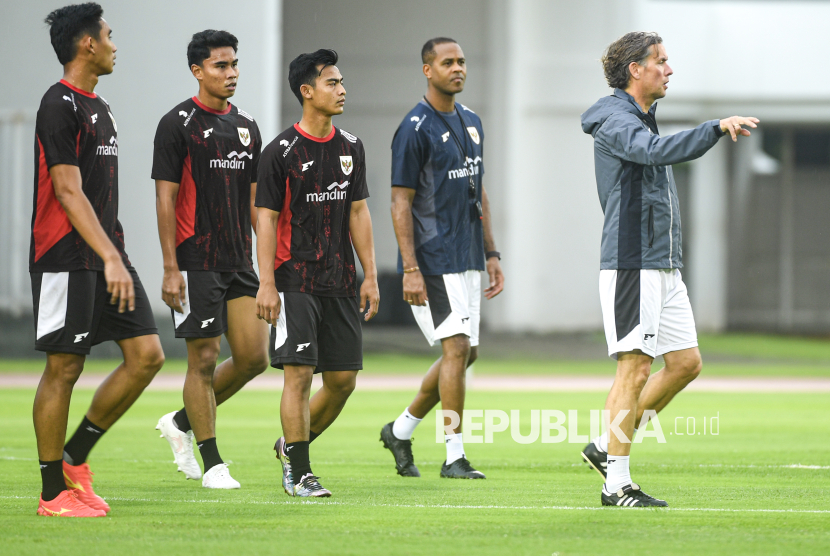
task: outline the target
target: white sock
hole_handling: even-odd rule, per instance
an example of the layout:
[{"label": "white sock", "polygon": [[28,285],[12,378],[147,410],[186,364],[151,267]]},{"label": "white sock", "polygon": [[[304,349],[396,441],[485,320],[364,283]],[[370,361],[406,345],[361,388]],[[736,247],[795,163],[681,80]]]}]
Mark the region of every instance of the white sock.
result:
[{"label": "white sock", "polygon": [[411,415],[407,408],[394,422],[392,431],[395,438],[402,440],[410,440],[415,429],[422,420]]},{"label": "white sock", "polygon": [[446,464],[448,465],[461,458],[465,457],[462,438],[462,433],[450,435],[445,435],[445,441],[447,452]]},{"label": "white sock", "polygon": [[[599,436],[592,440],[595,445],[601,452],[608,452],[608,442],[609,436],[607,431]],[[634,435],[636,435],[637,429],[635,428],[631,439],[633,442]]]},{"label": "white sock", "polygon": [[607,457],[607,476],[605,486],[607,491],[613,493],[632,482],[630,475],[629,464],[629,460],[630,456],[617,456],[609,454]]}]

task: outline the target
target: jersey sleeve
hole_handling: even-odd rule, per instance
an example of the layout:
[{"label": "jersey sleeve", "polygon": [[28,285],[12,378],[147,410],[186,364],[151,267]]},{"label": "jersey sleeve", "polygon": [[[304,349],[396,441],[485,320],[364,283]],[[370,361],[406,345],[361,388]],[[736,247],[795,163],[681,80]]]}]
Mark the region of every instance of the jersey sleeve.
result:
[{"label": "jersey sleeve", "polygon": [[399,186],[417,189],[421,170],[425,163],[428,155],[428,142],[425,130],[421,131],[417,129],[415,125],[411,125],[409,121],[405,121],[398,129],[392,142],[392,186]]},{"label": "jersey sleeve", "polygon": [[357,161],[355,168],[354,186],[352,190],[352,201],[357,201],[365,199],[369,197],[369,193],[366,176],[365,150],[362,144],[357,156]]},{"label": "jersey sleeve", "polygon": [[180,183],[185,160],[188,153],[185,137],[179,128],[180,123],[165,116],[159,123],[154,140],[153,162],[151,179],[158,180],[163,180],[175,183]]},{"label": "jersey sleeve", "polygon": [[283,167],[281,154],[277,149],[265,148],[258,166],[255,205],[278,212],[283,210],[287,184],[287,173]]},{"label": "jersey sleeve", "polygon": [[256,122],[254,121],[251,126],[253,131],[252,135],[253,137],[254,143],[252,155],[252,178],[255,182],[258,177],[258,171],[262,148],[262,138]]},{"label": "jersey sleeve", "polygon": [[36,127],[36,135],[42,147],[42,151],[48,168],[58,164],[63,164],[79,166],[78,151],[78,144],[80,129],[80,124],[75,113],[74,104],[66,100],[59,102],[51,102],[42,104],[37,114]]}]

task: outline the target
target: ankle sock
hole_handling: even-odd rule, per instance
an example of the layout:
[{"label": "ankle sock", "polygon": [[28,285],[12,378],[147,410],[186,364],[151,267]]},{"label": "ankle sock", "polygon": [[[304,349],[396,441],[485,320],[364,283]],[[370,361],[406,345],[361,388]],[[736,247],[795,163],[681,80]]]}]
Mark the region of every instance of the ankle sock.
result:
[{"label": "ankle sock", "polygon": [[196,442],[203,460],[204,468],[204,472],[206,473],[214,466],[224,463],[219,454],[215,437]]},{"label": "ankle sock", "polygon": [[445,435],[445,441],[447,453],[446,464],[449,465],[455,461],[464,457],[465,456],[462,437],[462,433],[456,433],[458,434]]},{"label": "ankle sock", "polygon": [[613,493],[632,482],[629,466],[629,460],[630,456],[617,456],[608,454],[607,459],[607,476],[605,486],[607,491]]},{"label": "ankle sock", "polygon": [[183,432],[189,432],[192,428],[189,421],[185,408],[183,408],[174,414],[173,421],[174,423],[179,430]]},{"label": "ankle sock", "polygon": [[293,477],[295,484],[301,480],[306,474],[312,474],[309,458],[309,441],[298,441],[300,442],[287,443],[285,447],[285,452],[291,463]]},{"label": "ankle sock", "polygon": [[64,447],[63,459],[70,465],[76,466],[85,463],[91,450],[97,442],[102,437],[106,430],[93,424],[87,417],[84,417],[81,423],[73,435]]},{"label": "ankle sock", "polygon": [[45,501],[50,501],[55,499],[62,491],[67,490],[63,473],[63,460],[49,461],[45,461],[39,460],[42,483],[42,489],[41,498]]},{"label": "ankle sock", "polygon": [[392,432],[394,437],[400,440],[410,440],[415,429],[422,420],[413,416],[408,410],[408,408],[394,421]]}]

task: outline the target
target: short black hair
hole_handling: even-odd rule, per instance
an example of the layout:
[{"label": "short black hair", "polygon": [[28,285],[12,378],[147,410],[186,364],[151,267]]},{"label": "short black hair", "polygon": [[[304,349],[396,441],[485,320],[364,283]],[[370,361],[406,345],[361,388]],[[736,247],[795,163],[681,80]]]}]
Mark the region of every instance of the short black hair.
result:
[{"label": "short black hair", "polygon": [[238,45],[238,39],[233,35],[226,31],[209,29],[193,34],[187,49],[188,68],[195,64],[201,66],[205,59],[210,58],[212,48],[232,47],[236,54]]},{"label": "short black hair", "polygon": [[421,52],[421,56],[423,64],[431,64],[437,54],[435,50],[435,46],[440,44],[453,43],[457,44],[457,41],[451,38],[445,37],[437,37],[427,41],[423,46]]},{"label": "short black hair", "polygon": [[99,4],[91,2],[82,4],[69,5],[50,12],[45,19],[45,23],[50,26],[50,35],[51,43],[61,64],[65,65],[72,61],[77,55],[77,42],[87,34],[98,40],[102,28],[101,21],[103,14],[103,9]]},{"label": "short black hair", "polygon": [[[313,87],[317,77],[319,77],[325,67],[335,65],[338,60],[338,56],[337,52],[331,49],[320,49],[312,53],[305,53],[298,56],[290,63],[288,79],[290,88],[295,95],[302,106],[303,104],[303,97],[300,90],[301,85],[306,84]],[[323,67],[318,71],[317,66],[322,64]]]}]

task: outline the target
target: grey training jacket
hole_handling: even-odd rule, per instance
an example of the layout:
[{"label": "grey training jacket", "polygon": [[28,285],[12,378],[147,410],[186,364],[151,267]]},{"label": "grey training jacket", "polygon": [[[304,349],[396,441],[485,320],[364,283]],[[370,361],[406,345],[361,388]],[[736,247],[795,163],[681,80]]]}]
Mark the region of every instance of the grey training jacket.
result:
[{"label": "grey training jacket", "polygon": [[659,136],[655,117],[656,103],[646,115],[629,94],[616,88],[612,95],[601,98],[581,116],[582,130],[594,138],[595,171],[599,197],[604,215],[604,222],[601,247],[601,269],[659,269],[682,268],[681,227],[677,193],[671,165],[699,158],[714,145],[723,134],[719,127],[719,120],[708,121],[695,128],[663,138]]}]

